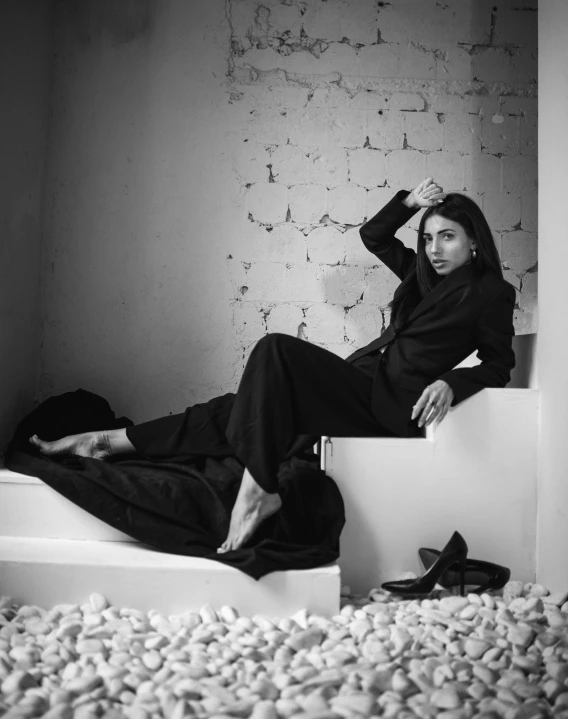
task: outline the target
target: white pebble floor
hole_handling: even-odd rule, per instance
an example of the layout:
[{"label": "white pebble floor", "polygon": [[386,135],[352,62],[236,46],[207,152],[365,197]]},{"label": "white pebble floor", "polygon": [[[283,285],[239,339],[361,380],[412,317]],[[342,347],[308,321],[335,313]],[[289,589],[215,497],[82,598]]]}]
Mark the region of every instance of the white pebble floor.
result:
[{"label": "white pebble floor", "polygon": [[47,610],[34,606],[15,606],[9,597],[0,597],[0,716],[57,719],[125,718],[138,719],[201,717],[229,717],[323,719],[358,717],[466,719],[568,717],[568,604],[566,594],[551,595],[543,586],[510,581],[501,593],[460,596],[438,591],[426,599],[405,600],[374,589],[367,597],[343,596],[340,614],[328,619],[302,611],[276,622],[260,616],[240,617],[233,608],[204,606],[200,611],[170,617],[110,606],[103,596],[94,593],[84,605],[59,605]]}]

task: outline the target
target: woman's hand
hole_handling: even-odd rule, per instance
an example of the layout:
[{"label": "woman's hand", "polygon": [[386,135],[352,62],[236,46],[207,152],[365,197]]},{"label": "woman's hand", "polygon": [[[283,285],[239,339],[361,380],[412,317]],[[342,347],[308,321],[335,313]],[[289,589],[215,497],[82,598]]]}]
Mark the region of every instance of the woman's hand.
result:
[{"label": "woman's hand", "polygon": [[414,419],[420,415],[418,422],[418,426],[429,425],[436,419],[438,424],[445,418],[454,398],[454,393],[448,383],[442,380],[437,380],[426,388],[413,408],[411,419]]},{"label": "woman's hand", "polygon": [[446,195],[443,191],[442,187],[435,183],[431,177],[428,177],[419,184],[402,202],[410,208],[425,208],[434,206],[442,202]]}]

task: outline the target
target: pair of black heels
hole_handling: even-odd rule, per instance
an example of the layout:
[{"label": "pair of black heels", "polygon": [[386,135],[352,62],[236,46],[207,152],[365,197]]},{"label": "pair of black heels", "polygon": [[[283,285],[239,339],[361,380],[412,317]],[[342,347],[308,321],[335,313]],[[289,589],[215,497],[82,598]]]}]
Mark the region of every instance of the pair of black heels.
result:
[{"label": "pair of black heels", "polygon": [[437,584],[447,589],[452,589],[459,585],[461,597],[465,592],[465,586],[476,586],[473,592],[479,594],[492,590],[497,590],[503,588],[510,578],[510,570],[505,567],[486,561],[467,558],[468,549],[465,539],[455,530],[450,540],[441,552],[430,548],[419,548],[419,555],[426,571],[421,577],[383,583],[381,587],[392,593],[408,596],[429,595]]}]

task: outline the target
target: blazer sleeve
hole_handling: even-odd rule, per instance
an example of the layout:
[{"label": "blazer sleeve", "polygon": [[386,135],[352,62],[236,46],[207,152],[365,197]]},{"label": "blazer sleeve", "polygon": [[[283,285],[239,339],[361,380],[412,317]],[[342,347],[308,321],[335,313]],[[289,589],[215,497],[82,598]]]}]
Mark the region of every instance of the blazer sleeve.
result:
[{"label": "blazer sleeve", "polygon": [[452,407],[486,387],[505,387],[510,379],[510,373],[515,365],[515,356],[512,347],[512,340],[514,335],[513,316],[515,301],[515,291],[512,285],[508,284],[486,305],[478,320],[475,332],[478,351],[476,356],[481,361],[479,365],[468,368],[457,368],[442,375],[438,378],[447,382],[454,392]]},{"label": "blazer sleeve", "polygon": [[404,190],[399,192],[371,219],[360,228],[360,235],[365,246],[372,253],[402,280],[415,265],[416,261],[416,253],[411,249],[406,247],[402,241],[395,237],[395,232],[407,222],[419,209],[411,209],[405,206],[402,201],[410,192]]}]

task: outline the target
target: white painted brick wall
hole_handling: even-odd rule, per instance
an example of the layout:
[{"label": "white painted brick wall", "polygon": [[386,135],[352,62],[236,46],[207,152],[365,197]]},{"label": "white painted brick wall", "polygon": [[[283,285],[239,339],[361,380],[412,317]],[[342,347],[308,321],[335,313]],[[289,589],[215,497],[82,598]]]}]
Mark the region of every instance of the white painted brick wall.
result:
[{"label": "white painted brick wall", "polygon": [[389,111],[379,110],[377,111],[369,111],[367,115],[368,129],[368,135],[370,146],[376,149],[390,150],[403,149],[405,127],[404,114],[398,111]]},{"label": "white painted brick wall", "polygon": [[247,232],[241,240],[232,242],[229,246],[231,252],[230,259],[238,260],[246,262],[302,262],[306,260],[307,253],[305,236],[293,223],[284,223],[271,227],[266,227],[255,222],[251,222]]},{"label": "white painted brick wall", "polygon": [[507,116],[499,114],[494,114],[483,119],[481,125],[482,150],[487,153],[495,155],[500,154],[517,155],[519,147],[519,123],[517,117]]},{"label": "white painted brick wall", "polygon": [[266,323],[268,332],[288,334],[293,336],[297,336],[299,327],[304,321],[304,315],[301,306],[287,303],[280,303],[272,308],[267,316]]},{"label": "white painted brick wall", "polygon": [[368,189],[372,189],[386,184],[386,157],[385,152],[371,149],[356,149],[349,151],[349,180],[350,182]]},{"label": "white painted brick wall", "polygon": [[345,320],[345,334],[348,342],[354,346],[353,352],[356,347],[363,346],[371,341],[381,333],[383,326],[383,316],[380,309],[375,306],[367,304],[360,304],[347,309]]},{"label": "white painted brick wall", "polygon": [[337,303],[347,307],[356,304],[360,299],[362,295],[362,291],[364,272],[364,268],[350,265],[327,267],[323,276],[324,284],[324,296],[327,301],[331,303]]},{"label": "white painted brick wall", "polygon": [[526,271],[533,267],[537,261],[537,239],[535,234],[519,230],[510,232],[503,233],[501,241],[502,258],[506,267],[515,271]]},{"label": "white painted brick wall", "polygon": [[[260,223],[269,224],[284,222],[286,219],[288,208],[288,190],[286,186],[275,183],[254,183],[248,190],[246,200],[246,209],[247,215],[252,215],[252,219]],[[292,196],[289,201],[292,202]]]},{"label": "white painted brick wall", "polygon": [[309,179],[309,167],[310,163],[305,151],[298,147],[289,144],[277,147],[272,153],[266,164],[270,164],[274,182],[289,186],[300,183],[308,183]]},{"label": "white painted brick wall", "polygon": [[[387,306],[399,281],[361,243],[358,229],[401,188],[410,189],[429,173],[447,189],[466,193],[482,206],[501,252],[505,277],[517,289],[516,331],[535,332],[537,318],[537,194],[536,1],[410,0],[386,3],[364,0],[306,0],[300,3],[277,0],[227,0],[233,47],[229,65],[229,87],[235,131],[234,171],[241,188],[245,229],[236,233],[227,263],[233,290],[232,309],[236,335],[245,359],[253,341],[266,332],[283,332],[302,337],[343,357],[378,335],[389,318]],[[419,214],[398,235],[409,247],[415,247]]]},{"label": "white painted brick wall", "polygon": [[419,150],[426,150],[430,151],[441,150],[443,145],[442,130],[442,124],[436,115],[431,113],[404,113],[404,128],[406,140],[408,147]]},{"label": "white painted brick wall", "polygon": [[289,189],[289,207],[292,221],[299,223],[318,223],[327,211],[327,190],[325,186],[308,184],[298,184]]},{"label": "white painted brick wall", "polygon": [[399,283],[398,278],[389,270],[383,264],[365,269],[362,303],[374,305],[378,307],[385,308],[390,302],[394,291]]},{"label": "white painted brick wall", "polygon": [[508,193],[489,193],[484,194],[483,199],[482,208],[491,228],[498,231],[505,230],[511,230],[519,225],[521,218],[521,198],[515,195]]},{"label": "white painted brick wall", "polygon": [[475,114],[468,114],[462,113],[452,114],[448,112],[447,114],[442,114],[443,150],[450,152],[455,152],[463,154],[478,154],[481,150],[481,121],[479,116]]},{"label": "white painted brick wall", "polygon": [[307,236],[307,245],[308,259],[312,262],[316,263],[333,265],[343,263],[345,259],[345,248],[344,235],[337,228],[331,225],[314,228]]},{"label": "white painted brick wall", "polygon": [[304,332],[305,338],[309,341],[317,343],[342,343],[344,336],[344,319],[345,309],[339,304],[333,304],[328,302],[311,305],[306,311],[305,316],[305,328]]},{"label": "white painted brick wall", "polygon": [[345,225],[359,225],[364,222],[366,215],[366,204],[367,192],[365,188],[354,185],[348,185],[333,188],[329,191],[328,200],[328,214],[332,221]]},{"label": "white painted brick wall", "polygon": [[348,173],[347,150],[344,148],[327,146],[315,150],[310,153],[309,176],[310,183],[325,186],[329,188],[347,184],[348,178]]}]

